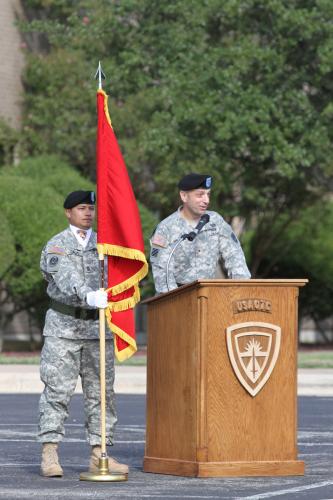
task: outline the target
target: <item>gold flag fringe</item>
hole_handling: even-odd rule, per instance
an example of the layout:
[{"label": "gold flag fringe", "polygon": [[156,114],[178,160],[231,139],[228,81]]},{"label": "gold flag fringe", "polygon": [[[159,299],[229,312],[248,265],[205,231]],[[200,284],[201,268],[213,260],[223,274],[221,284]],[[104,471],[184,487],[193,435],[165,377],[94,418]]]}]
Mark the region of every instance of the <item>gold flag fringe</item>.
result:
[{"label": "gold flag fringe", "polygon": [[114,311],[117,312],[129,309],[134,307],[140,300],[140,291],[138,285],[134,285],[134,293],[132,296],[120,301],[114,302],[108,302],[108,308],[110,312]]},{"label": "gold flag fringe", "polygon": [[106,291],[111,291],[112,295],[116,295],[136,285],[142,279],[147,275],[148,271],[148,265],[144,253],[139,250],[135,249],[131,249],[117,245],[113,245],[105,243],[98,243],[97,246],[98,253],[101,254],[125,258],[134,260],[138,260],[142,262],[142,268],[135,274],[126,280],[114,286],[107,289]]},{"label": "gold flag fringe", "polygon": [[[128,334],[113,323],[112,322],[112,316],[110,310],[107,308],[105,313],[107,318],[107,322],[109,327],[114,334],[114,338],[115,354],[118,361],[122,362],[131,357],[137,350],[137,345],[135,339],[128,335]],[[128,347],[127,347],[121,351],[118,350],[116,342],[116,335],[118,336],[127,343],[128,343]]]},{"label": "gold flag fringe", "polygon": [[107,120],[111,128],[113,129],[111,119],[109,114],[108,105],[108,96],[104,91],[103,89],[100,89],[96,92],[103,95],[104,97],[104,110],[106,117]]}]

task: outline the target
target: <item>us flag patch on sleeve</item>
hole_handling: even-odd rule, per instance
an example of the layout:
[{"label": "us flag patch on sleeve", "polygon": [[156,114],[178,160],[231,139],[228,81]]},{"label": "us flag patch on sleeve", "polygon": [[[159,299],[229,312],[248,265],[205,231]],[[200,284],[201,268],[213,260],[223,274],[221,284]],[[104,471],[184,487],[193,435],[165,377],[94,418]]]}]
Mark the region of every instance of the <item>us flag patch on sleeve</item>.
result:
[{"label": "us flag patch on sleeve", "polygon": [[151,240],[151,244],[155,246],[158,246],[162,248],[166,248],[167,246],[167,241],[162,235],[158,234],[154,234]]},{"label": "us flag patch on sleeve", "polygon": [[53,246],[48,249],[48,253],[56,254],[60,255],[64,255],[66,254],[66,250],[65,249],[58,246]]}]

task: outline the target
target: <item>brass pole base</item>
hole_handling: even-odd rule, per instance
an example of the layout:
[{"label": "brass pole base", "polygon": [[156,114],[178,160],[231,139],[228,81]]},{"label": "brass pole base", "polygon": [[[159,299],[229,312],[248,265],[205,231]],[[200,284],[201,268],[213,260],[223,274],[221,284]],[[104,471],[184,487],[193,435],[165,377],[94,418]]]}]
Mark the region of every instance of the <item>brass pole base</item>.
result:
[{"label": "brass pole base", "polygon": [[128,481],[128,474],[122,473],[109,472],[108,467],[108,457],[100,457],[99,460],[99,470],[96,472],[85,472],[80,474],[80,480],[87,481],[92,481],[99,482],[97,481],[107,482],[111,482]]},{"label": "brass pole base", "polygon": [[126,481],[128,480],[128,476],[127,474],[117,473],[110,473],[102,474],[99,472],[94,473],[90,472],[85,472],[80,474],[80,480],[84,481],[107,482],[115,482]]}]

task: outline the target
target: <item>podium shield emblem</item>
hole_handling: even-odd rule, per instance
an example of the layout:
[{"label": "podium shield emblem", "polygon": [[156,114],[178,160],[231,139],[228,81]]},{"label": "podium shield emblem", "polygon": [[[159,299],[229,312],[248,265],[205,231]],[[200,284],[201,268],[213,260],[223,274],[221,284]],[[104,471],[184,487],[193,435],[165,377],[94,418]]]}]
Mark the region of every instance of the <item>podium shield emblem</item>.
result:
[{"label": "podium shield emblem", "polygon": [[236,324],[227,328],[227,346],[229,358],[234,371],[239,381],[252,397],[256,396],[270,378],[279,354],[281,339],[281,328],[275,324],[260,322],[246,322]]}]

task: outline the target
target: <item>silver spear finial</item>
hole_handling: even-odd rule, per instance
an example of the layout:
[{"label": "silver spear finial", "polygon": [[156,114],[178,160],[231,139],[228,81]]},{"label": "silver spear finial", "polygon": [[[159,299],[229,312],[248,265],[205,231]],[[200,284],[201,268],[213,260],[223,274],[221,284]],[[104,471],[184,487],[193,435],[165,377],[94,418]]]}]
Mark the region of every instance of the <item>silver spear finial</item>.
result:
[{"label": "silver spear finial", "polygon": [[98,66],[95,76],[96,81],[98,78],[98,88],[99,90],[102,89],[102,79],[105,80],[105,78],[106,78],[101,66],[101,63],[100,60]]}]

